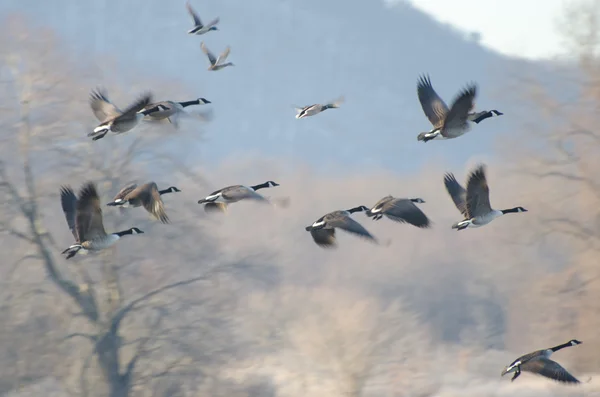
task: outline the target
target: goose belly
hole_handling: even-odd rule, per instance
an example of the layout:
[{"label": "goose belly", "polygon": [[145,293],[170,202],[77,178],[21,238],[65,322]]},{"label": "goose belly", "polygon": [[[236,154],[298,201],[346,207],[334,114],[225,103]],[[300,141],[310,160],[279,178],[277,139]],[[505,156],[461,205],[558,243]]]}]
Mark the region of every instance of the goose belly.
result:
[{"label": "goose belly", "polygon": [[455,138],[463,135],[471,130],[471,123],[467,123],[462,126],[444,129],[444,134],[448,140],[450,138]]},{"label": "goose belly", "polygon": [[121,237],[115,234],[111,234],[98,239],[87,242],[84,246],[85,249],[92,250],[96,251],[104,249],[109,247],[116,243]]},{"label": "goose belly", "polygon": [[475,226],[472,227],[479,227],[485,225],[489,223],[500,216],[504,214],[500,211],[495,210],[485,215],[473,218],[471,223]]}]

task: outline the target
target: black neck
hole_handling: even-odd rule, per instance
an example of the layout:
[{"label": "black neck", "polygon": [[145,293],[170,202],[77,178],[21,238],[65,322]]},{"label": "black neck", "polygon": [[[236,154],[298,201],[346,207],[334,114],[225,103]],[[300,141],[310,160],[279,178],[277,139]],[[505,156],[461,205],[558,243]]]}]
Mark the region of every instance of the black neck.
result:
[{"label": "black neck", "polygon": [[129,229],[115,233],[114,234],[119,236],[120,237],[124,236],[125,235],[129,235],[133,234],[133,229]]},{"label": "black neck", "polygon": [[515,208],[501,210],[501,211],[503,214],[512,213],[517,213],[519,212],[519,208],[515,207]]},{"label": "black neck", "polygon": [[163,190],[159,190],[159,194],[162,195],[168,193],[172,193],[173,191],[171,187],[168,188]]},{"label": "black neck", "polygon": [[192,105],[197,105],[201,102],[197,99],[196,100],[180,102],[179,103],[182,107],[186,107]]},{"label": "black neck", "polygon": [[268,188],[270,186],[268,182],[266,182],[264,183],[252,186],[251,187],[254,191],[264,188]]},{"label": "black neck", "polygon": [[564,348],[572,346],[571,342],[566,342],[566,343],[559,345],[556,346],[551,348],[552,351],[555,352]]},{"label": "black neck", "polygon": [[364,211],[365,206],[358,206],[347,210],[347,212],[351,213]]}]

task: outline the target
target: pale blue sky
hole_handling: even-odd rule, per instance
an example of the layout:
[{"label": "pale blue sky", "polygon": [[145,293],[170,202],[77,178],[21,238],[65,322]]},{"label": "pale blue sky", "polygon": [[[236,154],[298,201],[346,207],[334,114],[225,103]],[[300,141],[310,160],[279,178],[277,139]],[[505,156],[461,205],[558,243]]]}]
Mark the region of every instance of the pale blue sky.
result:
[{"label": "pale blue sky", "polygon": [[[410,0],[411,4],[435,17],[440,22],[449,23],[467,31],[479,32],[482,36],[482,44],[504,54],[531,59],[537,59],[551,57],[561,51],[561,39],[557,32],[557,19],[569,0],[418,0]],[[391,4],[398,0],[390,0]]]}]

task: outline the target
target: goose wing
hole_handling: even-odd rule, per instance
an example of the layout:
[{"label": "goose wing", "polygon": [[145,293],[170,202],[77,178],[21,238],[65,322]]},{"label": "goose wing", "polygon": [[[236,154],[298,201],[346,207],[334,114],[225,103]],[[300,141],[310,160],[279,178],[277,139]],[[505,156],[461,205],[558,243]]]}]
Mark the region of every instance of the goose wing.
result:
[{"label": "goose wing", "polygon": [[215,202],[217,203],[210,203],[210,202],[205,204],[204,208],[205,212],[210,213],[218,212],[225,213],[227,208],[227,204],[223,203]]},{"label": "goose wing", "polygon": [[152,94],[148,92],[142,94],[139,98],[123,111],[123,114],[118,117],[121,118],[129,118],[133,116],[137,113],[142,110],[152,102]]},{"label": "goose wing", "polygon": [[467,191],[466,200],[467,212],[470,217],[471,218],[487,214],[492,211],[489,199],[489,188],[486,180],[485,169],[485,165],[479,165],[470,175],[467,184]]},{"label": "goose wing", "polygon": [[204,42],[201,42],[201,48],[202,50],[208,58],[210,62],[212,65],[216,64],[217,60],[217,59],[211,51],[205,46]]},{"label": "goose wing", "polygon": [[106,235],[103,225],[102,214],[99,197],[96,188],[95,184],[91,182],[87,182],[81,189],[79,195],[79,200],[77,201],[76,216],[76,224],[77,234],[79,237],[79,242],[89,241]]},{"label": "goose wing", "polygon": [[228,200],[237,201],[245,199],[250,199],[262,201],[266,201],[267,199],[255,191],[247,187],[240,185],[234,185],[236,186],[231,186],[224,189],[221,192],[222,197]]},{"label": "goose wing", "polygon": [[356,235],[370,240],[375,241],[376,239],[359,223],[347,215],[343,215],[339,213],[333,213],[325,216],[325,220],[328,226],[332,228],[339,228]]},{"label": "goose wing", "polygon": [[163,202],[157,186],[155,182],[150,182],[143,185],[136,189],[137,196],[146,210],[163,223],[169,223],[169,219],[165,211]]},{"label": "goose wing", "polygon": [[219,64],[225,62],[230,52],[230,46],[227,46],[224,51],[220,54],[216,62]]},{"label": "goose wing", "polygon": [[467,210],[467,206],[466,201],[467,192],[460,184],[452,173],[446,173],[444,177],[444,182],[446,189],[448,193],[451,197],[454,203],[457,208],[465,217],[465,218],[469,218]]},{"label": "goose wing", "polygon": [[383,209],[383,213],[391,220],[402,223],[407,223],[420,228],[428,228],[430,225],[430,221],[420,208],[418,208],[410,199],[393,199],[384,204]]},{"label": "goose wing", "polygon": [[132,183],[128,185],[127,185],[120,190],[115,196],[113,199],[113,202],[117,201],[121,201],[124,200],[127,195],[137,188],[138,185],[136,183]]},{"label": "goose wing", "polygon": [[209,28],[213,26],[214,26],[219,23],[220,19],[221,18],[217,17],[205,25],[204,26],[205,28]]},{"label": "goose wing", "polygon": [[189,14],[190,14],[194,21],[195,26],[202,28],[204,26],[203,25],[199,16],[192,7],[189,1],[187,1],[186,4],[186,8]]},{"label": "goose wing", "polygon": [[61,204],[68,226],[72,233],[76,241],[79,242],[76,225],[77,198],[74,192],[70,186],[61,186],[60,192],[61,198]]},{"label": "goose wing", "polygon": [[443,136],[450,137],[455,137],[452,131],[460,130],[466,126],[468,121],[468,115],[474,105],[474,99],[476,95],[476,86],[472,84],[465,89],[461,91],[454,101],[443,122],[441,133]]},{"label": "goose wing", "polygon": [[96,118],[101,122],[104,122],[109,119],[116,117],[123,112],[115,106],[109,99],[105,91],[101,88],[97,88],[96,90],[92,90],[90,97],[90,105]]},{"label": "goose wing", "polygon": [[440,97],[433,88],[428,74],[420,77],[417,87],[417,94],[423,110],[426,116],[434,127],[438,127],[441,126],[449,110],[445,102]]},{"label": "goose wing", "polygon": [[335,235],[335,229],[318,229],[310,231],[312,237],[315,243],[321,247],[326,248],[333,248],[337,246],[337,243]]},{"label": "goose wing", "polygon": [[558,363],[545,357],[543,357],[527,362],[521,365],[521,370],[538,374],[555,380],[560,382],[571,383],[580,383],[580,381],[573,376]]}]

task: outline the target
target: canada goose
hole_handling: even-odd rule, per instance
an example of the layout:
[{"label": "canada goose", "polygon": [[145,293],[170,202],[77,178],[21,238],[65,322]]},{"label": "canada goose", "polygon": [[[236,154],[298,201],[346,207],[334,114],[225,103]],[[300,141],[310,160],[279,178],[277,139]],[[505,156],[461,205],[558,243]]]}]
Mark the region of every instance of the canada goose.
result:
[{"label": "canada goose", "polygon": [[181,114],[185,113],[184,108],[193,105],[199,105],[210,104],[211,102],[204,98],[199,98],[195,100],[181,102],[169,101],[163,101],[147,105],[142,111],[151,111],[151,113],[147,114],[145,118],[152,121],[157,121],[166,119],[176,127],[178,127],[177,116]]},{"label": "canada goose", "polygon": [[230,52],[230,48],[228,45],[226,48],[219,56],[218,58],[215,58],[214,54],[205,46],[204,42],[201,42],[201,48],[202,50],[208,58],[210,62],[210,67],[209,65],[208,70],[212,71],[216,71],[224,68],[228,66],[235,66],[232,62],[223,63],[227,58]]},{"label": "canada goose", "polygon": [[507,213],[513,213],[528,212],[524,207],[515,207],[510,209],[498,210],[492,209],[489,199],[489,188],[486,180],[485,167],[482,163],[472,171],[468,178],[466,190],[459,184],[452,173],[446,173],[444,179],[445,186],[454,203],[465,219],[452,225],[452,229],[462,230],[466,228],[473,228],[480,227],[489,223],[493,220]]},{"label": "canada goose", "polygon": [[313,239],[316,244],[324,248],[332,248],[336,247],[335,229],[339,228],[346,231],[367,239],[377,243],[377,240],[360,224],[349,216],[355,212],[369,211],[366,206],[358,206],[347,210],[340,210],[331,212],[323,216],[317,220],[311,225],[306,227],[305,230],[310,232]]},{"label": "canada goose", "polygon": [[215,31],[219,29],[215,26],[219,21],[219,16],[207,24],[205,26],[201,21],[199,15],[195,12],[188,0],[186,3],[187,10],[192,17],[194,21],[194,27],[187,32],[188,34],[201,35],[206,33],[210,31]]},{"label": "canada goose", "polygon": [[104,229],[99,199],[95,184],[91,182],[87,182],[80,190],[78,199],[70,186],[61,186],[61,204],[69,227],[75,239],[76,243],[63,251],[62,254],[67,254],[66,260],[76,255],[81,250],[83,254],[92,251],[98,251],[107,248],[111,246],[124,235],[145,233],[136,227],[115,233],[107,234]]},{"label": "canada goose", "polygon": [[380,200],[370,209],[366,213],[367,216],[373,218],[373,220],[380,220],[384,215],[394,221],[402,223],[407,223],[420,228],[426,228],[430,227],[430,222],[426,215],[414,203],[425,203],[424,199],[418,198],[409,199],[405,198],[395,198],[389,195]]},{"label": "canada goose", "polygon": [[154,109],[142,110],[152,101],[152,96],[149,92],[144,94],[124,111],[122,111],[111,102],[103,90],[98,89],[92,92],[90,96],[90,105],[96,117],[101,123],[91,132],[86,135],[94,140],[102,139],[110,130],[117,134],[126,132],[134,128],[144,116],[158,109]]},{"label": "canada goose", "polygon": [[550,378],[560,382],[571,383],[582,383],[570,374],[560,365],[554,361],[550,360],[550,356],[555,352],[566,347],[575,346],[583,342],[574,339],[562,344],[546,349],[540,350],[521,356],[514,361],[501,372],[501,376],[513,372],[515,373],[511,380],[513,381],[524,371],[530,372]]},{"label": "canada goose", "polygon": [[269,202],[266,198],[255,192],[260,189],[279,186],[278,182],[268,181],[264,183],[252,186],[237,185],[229,186],[213,192],[205,198],[198,200],[198,204],[205,204],[205,211],[209,212],[218,211],[224,212],[226,209],[226,205],[247,199],[255,200],[265,202]]},{"label": "canada goose", "polygon": [[503,115],[504,114],[496,110],[476,112],[471,112],[473,107],[477,89],[476,85],[472,84],[460,92],[449,109],[444,101],[439,96],[433,88],[429,76],[421,76],[418,82],[417,89],[417,94],[423,110],[426,116],[434,127],[431,131],[418,134],[418,140],[425,142],[434,139],[450,139],[458,137],[469,131],[471,127],[470,122],[478,123],[485,119],[490,117]]},{"label": "canada goose", "polygon": [[159,191],[155,182],[149,182],[140,186],[133,184],[126,186],[114,197],[113,201],[107,204],[109,206],[117,206],[125,208],[130,207],[138,207],[142,206],[152,215],[163,223],[169,223],[169,219],[164,209],[164,205],[160,195],[182,191],[173,186]]},{"label": "canada goose", "polygon": [[319,104],[315,104],[303,107],[297,107],[296,109],[297,113],[295,117],[298,119],[306,117],[315,115],[329,109],[339,108],[344,101],[344,97],[343,96],[334,101],[325,105]]}]

